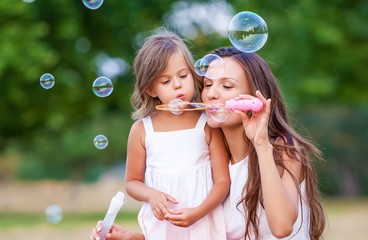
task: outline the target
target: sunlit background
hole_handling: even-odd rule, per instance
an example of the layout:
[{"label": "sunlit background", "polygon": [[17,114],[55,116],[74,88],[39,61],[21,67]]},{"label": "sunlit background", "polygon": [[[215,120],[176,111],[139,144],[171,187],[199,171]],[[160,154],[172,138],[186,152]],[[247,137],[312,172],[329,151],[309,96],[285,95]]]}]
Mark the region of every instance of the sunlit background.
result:
[{"label": "sunlit background", "polygon": [[[96,221],[104,217],[112,197],[119,191],[124,191],[124,170],[127,136],[132,123],[130,99],[133,85],[132,61],[143,40],[157,27],[165,26],[185,38],[195,59],[199,59],[213,49],[231,45],[228,35],[229,21],[240,11],[251,11],[262,16],[268,27],[268,40],[258,52],[270,65],[279,81],[293,121],[299,132],[311,138],[324,153],[325,161],[318,163],[319,185],[329,222],[325,235],[325,239],[365,239],[368,235],[368,127],[368,27],[368,1],[314,0],[293,1],[289,0],[210,0],[206,1],[142,0],[126,1],[104,0],[0,0],[0,240],[35,239],[87,239]],[[116,222],[130,229],[139,230],[136,219],[139,204],[130,197],[119,213]]]}]

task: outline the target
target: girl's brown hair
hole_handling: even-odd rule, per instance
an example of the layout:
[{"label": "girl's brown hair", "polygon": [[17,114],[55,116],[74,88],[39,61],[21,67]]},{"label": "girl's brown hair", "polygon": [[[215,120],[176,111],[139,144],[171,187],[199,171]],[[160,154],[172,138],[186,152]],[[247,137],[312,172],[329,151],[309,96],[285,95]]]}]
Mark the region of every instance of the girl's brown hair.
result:
[{"label": "girl's brown hair", "polygon": [[[259,89],[266,99],[272,99],[270,118],[268,125],[269,137],[274,149],[274,154],[275,162],[279,169],[281,174],[285,171],[289,172],[293,178],[298,189],[301,203],[301,196],[299,186],[299,182],[286,167],[282,157],[282,152],[286,152],[291,157],[302,164],[304,179],[306,184],[307,198],[306,200],[310,209],[310,223],[305,223],[310,225],[310,236],[312,240],[320,239],[325,227],[325,215],[319,199],[319,194],[317,182],[317,174],[314,168],[312,160],[312,155],[318,159],[322,159],[321,152],[308,140],[299,135],[291,126],[284,102],[276,79],[266,62],[259,56],[255,53],[245,53],[240,51],[233,47],[216,49],[213,53],[221,57],[230,57],[236,60],[243,68],[247,78],[250,83],[252,93]],[[249,162],[248,179],[243,189],[243,193],[241,203],[246,211],[246,225],[245,238],[250,237],[252,233],[259,240],[259,220],[257,216],[257,207],[260,202],[262,206],[262,194],[260,174],[257,153],[251,144],[249,152]]]},{"label": "girl's brown hair", "polygon": [[136,79],[133,93],[131,97],[131,103],[134,109],[131,117],[136,120],[146,116],[154,112],[156,105],[161,104],[158,98],[154,98],[148,95],[147,91],[153,83],[165,69],[172,54],[179,52],[184,58],[192,75],[195,82],[195,92],[193,101],[199,101],[202,88],[202,84],[199,78],[195,73],[194,68],[194,60],[185,42],[176,34],[162,27],[156,29],[154,34],[146,38],[145,42],[137,54],[134,60],[133,65],[134,74]]}]

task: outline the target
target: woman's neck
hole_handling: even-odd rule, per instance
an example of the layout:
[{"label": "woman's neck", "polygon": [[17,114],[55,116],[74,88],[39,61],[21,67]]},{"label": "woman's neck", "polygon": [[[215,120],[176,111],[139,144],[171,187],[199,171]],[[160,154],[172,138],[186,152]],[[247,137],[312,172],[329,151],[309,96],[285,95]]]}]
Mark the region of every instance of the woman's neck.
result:
[{"label": "woman's neck", "polygon": [[224,134],[228,145],[231,156],[231,163],[234,164],[242,160],[248,155],[249,149],[249,140],[246,140],[244,131],[243,126],[239,126],[241,127],[231,128],[222,128]]}]

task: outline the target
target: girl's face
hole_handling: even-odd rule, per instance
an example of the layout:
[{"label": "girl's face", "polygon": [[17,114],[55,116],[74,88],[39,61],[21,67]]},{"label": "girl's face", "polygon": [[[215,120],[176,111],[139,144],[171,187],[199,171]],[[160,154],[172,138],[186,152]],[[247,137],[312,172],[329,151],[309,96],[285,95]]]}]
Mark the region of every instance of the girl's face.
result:
[{"label": "girl's face", "polygon": [[163,104],[167,104],[174,99],[180,99],[184,101],[191,101],[194,95],[195,88],[194,84],[194,80],[191,72],[184,58],[181,53],[177,52],[170,57],[165,69],[154,82],[150,88],[147,93],[152,97],[158,97]]},{"label": "girl's face", "polygon": [[[221,77],[217,79],[212,79],[204,78],[204,88],[202,92],[202,101],[206,103],[213,104],[224,104],[226,100],[232,99],[240,94],[251,94],[249,82],[246,76],[243,68],[237,61],[230,57],[223,58],[224,62],[224,71]],[[215,127],[225,126],[235,124],[241,123],[240,117],[234,113],[231,113],[230,118],[223,123],[217,122],[209,117],[207,121],[210,126]]]}]

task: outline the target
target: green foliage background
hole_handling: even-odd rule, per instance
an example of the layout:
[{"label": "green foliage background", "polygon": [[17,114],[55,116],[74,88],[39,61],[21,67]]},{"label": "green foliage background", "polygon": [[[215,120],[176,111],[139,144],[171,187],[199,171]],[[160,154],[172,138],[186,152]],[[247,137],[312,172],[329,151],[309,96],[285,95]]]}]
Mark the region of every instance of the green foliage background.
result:
[{"label": "green foliage background", "polygon": [[[296,126],[302,133],[310,135],[324,153],[326,161],[318,164],[321,188],[326,195],[368,195],[368,152],[367,148],[368,98],[367,82],[368,50],[368,29],[366,25],[368,18],[368,2],[363,0],[344,1],[338,0],[321,1],[313,0],[291,1],[241,0],[183,1],[163,0],[105,1],[102,7],[96,10],[87,9],[80,0],[37,0],[31,4],[18,0],[1,0],[0,8],[0,180],[19,179],[69,179],[77,181],[94,181],[107,169],[125,161],[127,135],[132,121],[130,117],[131,109],[129,101],[133,81],[133,77],[129,67],[143,38],[156,27],[164,25],[180,33],[182,29],[176,28],[168,21],[176,10],[219,3],[228,4],[234,15],[241,11],[252,11],[263,17],[269,27],[269,37],[267,43],[258,53],[268,61],[278,79]],[[124,59],[129,69],[114,79],[114,92],[107,98],[97,98],[91,90],[92,82],[100,75],[97,63],[101,56]],[[199,23],[193,23],[199,34],[188,43],[196,59],[215,48],[230,45],[229,39],[217,33],[203,31]],[[56,80],[55,86],[48,91],[39,86],[39,77],[46,72],[53,74]],[[93,138],[100,133],[109,138],[109,146],[103,151],[93,147]],[[199,17],[214,22],[219,15],[209,7],[207,12]]]}]

